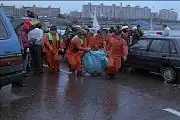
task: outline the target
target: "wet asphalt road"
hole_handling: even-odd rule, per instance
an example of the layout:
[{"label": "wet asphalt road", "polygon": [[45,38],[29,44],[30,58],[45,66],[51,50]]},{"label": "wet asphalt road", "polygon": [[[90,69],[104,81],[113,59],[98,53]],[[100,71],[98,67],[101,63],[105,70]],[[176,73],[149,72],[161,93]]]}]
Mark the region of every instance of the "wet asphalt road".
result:
[{"label": "wet asphalt road", "polygon": [[92,76],[80,78],[76,78],[73,74],[68,74],[66,67],[60,67],[64,70],[58,74],[54,74],[48,71],[47,67],[44,74],[40,76],[31,76],[27,78],[25,82],[29,86],[21,88],[11,88],[11,85],[2,88],[0,92],[0,120],[180,120],[180,117],[178,113],[173,114],[164,110],[168,108],[180,111],[180,87],[169,84],[163,83],[157,76],[149,74],[129,73],[121,73],[116,80],[106,80],[104,76]]}]

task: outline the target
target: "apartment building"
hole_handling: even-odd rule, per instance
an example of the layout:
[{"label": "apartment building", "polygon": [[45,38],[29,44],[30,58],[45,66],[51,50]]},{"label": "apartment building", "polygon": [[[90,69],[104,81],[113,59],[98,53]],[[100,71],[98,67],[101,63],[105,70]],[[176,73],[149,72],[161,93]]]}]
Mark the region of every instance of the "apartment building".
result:
[{"label": "apartment building", "polygon": [[159,18],[163,20],[173,20],[171,21],[176,20],[178,19],[178,13],[172,10],[162,9],[159,11]]},{"label": "apartment building", "polygon": [[133,7],[129,5],[125,6],[124,5],[123,7],[121,2],[120,5],[116,6],[118,5],[112,4],[112,6],[105,5],[103,4],[97,5],[93,5],[90,3],[87,5],[83,5],[82,8],[82,16],[83,18],[87,18],[91,16],[96,8],[96,14],[97,18],[101,18],[114,19],[141,19],[145,18],[150,19],[151,17],[151,9],[147,7],[141,8],[138,6]]},{"label": "apartment building", "polygon": [[69,14],[69,16],[74,17],[81,18],[82,16],[82,12],[75,11],[71,11]]},{"label": "apartment building", "polygon": [[121,5],[117,5],[113,4],[110,6],[102,4],[98,5],[94,5],[90,3],[87,4],[89,5],[83,5],[82,8],[82,16],[83,18],[87,18],[91,17],[94,13],[95,9],[96,10],[96,14],[97,18],[112,19],[121,19],[125,20],[134,19],[151,19],[151,17],[152,17],[156,19],[165,20],[177,20],[178,16],[178,13],[173,10],[169,10],[163,9],[158,12],[154,13],[151,12],[151,9],[146,6],[144,7],[137,6],[133,7],[130,5],[122,6],[122,3],[119,4]]},{"label": "apartment building", "polygon": [[45,7],[36,7],[34,4],[32,7],[22,6],[21,10],[20,10],[22,15],[25,15],[27,10],[29,10],[34,12],[39,16],[56,17],[59,13],[60,15],[61,10],[60,12],[60,7],[58,8],[52,8],[51,6]]},{"label": "apartment building", "polygon": [[1,2],[1,6],[0,6],[2,10],[6,13],[7,16],[20,16],[20,10],[19,9],[14,6],[16,5],[12,6],[4,6]]},{"label": "apartment building", "polygon": [[51,6],[45,7],[47,8],[43,7],[36,7],[34,4],[32,7],[22,6],[22,8],[19,8],[21,9],[15,7],[15,5],[13,6],[4,6],[1,2],[1,6],[0,6],[3,10],[8,16],[24,16],[26,15],[26,11],[29,10],[34,12],[39,16],[55,17],[59,14],[60,14],[61,10],[60,12],[60,7],[58,8],[52,8]]}]

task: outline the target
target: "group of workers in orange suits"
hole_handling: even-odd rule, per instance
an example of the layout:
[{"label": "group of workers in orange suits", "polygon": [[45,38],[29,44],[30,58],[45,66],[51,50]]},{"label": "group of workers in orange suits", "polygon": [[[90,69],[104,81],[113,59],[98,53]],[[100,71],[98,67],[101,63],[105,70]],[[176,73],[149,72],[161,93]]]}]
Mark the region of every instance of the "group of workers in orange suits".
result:
[{"label": "group of workers in orange suits", "polygon": [[[122,61],[123,59],[124,61],[127,59],[128,51],[128,47],[125,40],[121,37],[121,33],[119,32],[114,32],[110,34],[106,34],[101,32],[102,31],[98,31],[96,35],[83,29],[79,30],[77,28],[73,28],[72,31],[72,37],[69,42],[71,42],[66,47],[67,51],[66,52],[66,56],[68,61],[69,67],[70,72],[77,72],[76,76],[81,76],[83,75],[83,71],[82,58],[85,53],[91,50],[97,50],[101,49],[105,50],[108,54],[107,75],[111,78],[115,78],[115,76],[119,71],[121,67]],[[54,71],[58,72],[59,70],[60,54],[59,53],[64,51],[63,47],[65,47],[63,41],[66,41],[57,37],[57,28],[53,27],[55,28],[50,28],[50,32],[45,35],[44,40],[44,48],[46,59],[53,71]]]}]

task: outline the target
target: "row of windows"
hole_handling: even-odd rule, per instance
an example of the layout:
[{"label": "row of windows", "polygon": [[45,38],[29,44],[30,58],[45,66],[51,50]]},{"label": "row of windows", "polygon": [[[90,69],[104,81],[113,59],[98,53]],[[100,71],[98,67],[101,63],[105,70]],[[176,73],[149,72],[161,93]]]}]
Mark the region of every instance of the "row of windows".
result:
[{"label": "row of windows", "polygon": [[[153,40],[149,49],[150,52],[155,52],[164,53],[168,53],[172,52],[172,53],[176,52],[176,50],[174,45],[171,40],[169,45],[169,41],[167,40]],[[151,41],[152,40],[141,40],[139,41],[130,48],[133,49],[144,50],[142,51],[146,50]]]}]

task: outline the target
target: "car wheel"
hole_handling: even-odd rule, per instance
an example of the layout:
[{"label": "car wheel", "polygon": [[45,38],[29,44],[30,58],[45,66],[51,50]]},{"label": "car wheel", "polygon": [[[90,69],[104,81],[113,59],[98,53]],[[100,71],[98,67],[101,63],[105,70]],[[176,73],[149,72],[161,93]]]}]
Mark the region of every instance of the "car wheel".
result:
[{"label": "car wheel", "polygon": [[169,67],[162,67],[161,70],[161,76],[164,81],[168,83],[175,83],[176,82],[176,78],[177,76],[176,72],[173,68]]}]

